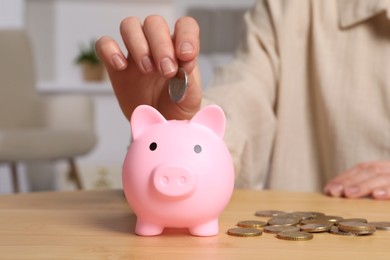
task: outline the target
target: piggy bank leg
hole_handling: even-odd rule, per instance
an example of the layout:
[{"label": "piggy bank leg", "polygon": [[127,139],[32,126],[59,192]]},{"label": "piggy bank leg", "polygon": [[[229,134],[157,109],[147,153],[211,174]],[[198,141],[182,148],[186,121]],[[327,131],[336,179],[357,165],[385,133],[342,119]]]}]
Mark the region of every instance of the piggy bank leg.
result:
[{"label": "piggy bank leg", "polygon": [[194,227],[189,228],[189,231],[192,235],[197,236],[213,236],[217,235],[219,230],[218,223],[218,219],[214,219],[214,220],[208,222]]},{"label": "piggy bank leg", "polygon": [[135,230],[135,232],[137,235],[144,236],[153,236],[160,235],[163,231],[164,227],[159,226],[146,221],[140,220],[142,219],[137,219]]}]

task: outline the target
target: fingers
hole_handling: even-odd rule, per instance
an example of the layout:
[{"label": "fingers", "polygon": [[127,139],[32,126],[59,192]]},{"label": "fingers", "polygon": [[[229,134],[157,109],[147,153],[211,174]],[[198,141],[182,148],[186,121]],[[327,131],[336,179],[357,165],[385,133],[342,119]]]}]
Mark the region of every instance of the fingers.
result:
[{"label": "fingers", "polygon": [[158,69],[162,75],[168,77],[172,77],[176,74],[178,66],[175,55],[174,47],[172,41],[167,23],[165,21],[162,17],[158,16],[150,16],[145,19],[143,28],[147,40],[152,51],[152,55],[154,60],[157,65]]},{"label": "fingers", "polygon": [[149,45],[144,33],[141,22],[137,17],[128,17],[121,22],[120,26],[120,30],[122,38],[125,44],[129,54],[142,72],[146,74],[154,70],[154,65],[150,51]]},{"label": "fingers", "polygon": [[195,67],[198,54],[199,54],[199,27],[197,23],[193,18],[187,17],[182,17],[176,22],[174,35],[171,37],[168,25],[162,16],[153,15],[147,17],[142,24],[138,18],[134,17],[128,17],[121,22],[120,29],[121,35],[131,58],[142,73],[146,74],[156,70],[163,76],[167,78],[171,78],[176,74],[179,65],[184,67],[187,73],[191,73]]},{"label": "fingers", "polygon": [[374,189],[372,193],[372,197],[375,199],[390,199],[390,188],[388,184],[387,186],[381,187]]},{"label": "fingers", "polygon": [[195,67],[197,57],[200,49],[199,30],[200,32],[199,27],[197,23],[193,18],[189,17],[182,17],[176,22],[175,27],[175,33],[174,37],[176,56],[180,62],[181,66],[185,68],[185,70],[190,74]]},{"label": "fingers", "polygon": [[342,173],[331,181],[325,188],[325,192],[335,197],[339,197],[343,195],[349,195],[355,193],[354,185],[357,183],[362,182],[370,178],[369,172],[373,170],[362,164],[357,166],[356,166],[349,170]]},{"label": "fingers", "polygon": [[[200,74],[197,67],[197,59],[199,52],[199,27],[194,19],[187,17],[180,18],[175,25],[175,31],[173,37],[165,20],[160,16],[153,15],[146,18],[143,23],[137,17],[129,17],[123,20],[120,25],[120,31],[123,42],[128,52],[127,57],[125,57],[115,41],[108,37],[103,37],[97,42],[96,47],[99,55],[105,64],[114,90],[124,114],[129,118],[135,107],[140,104],[148,104],[157,108],[168,118],[175,119],[189,119],[200,107],[202,91]],[[188,89],[184,98],[180,103],[175,103],[170,100],[168,92],[168,79],[176,75],[179,66],[183,66],[189,77]]]},{"label": "fingers", "polygon": [[376,162],[360,164],[341,174],[329,182],[324,189],[325,193],[337,197],[344,196],[348,198],[359,198],[369,196],[378,199],[386,199],[390,198],[390,162]]},{"label": "fingers", "polygon": [[98,55],[108,69],[112,69],[120,71],[124,70],[127,66],[127,62],[123,54],[118,45],[114,40],[109,37],[105,36],[102,36],[96,43],[95,48]]},{"label": "fingers", "polygon": [[345,193],[347,197],[352,198],[357,198],[366,196],[371,195],[375,198],[381,198],[381,199],[389,197],[389,195],[387,192],[388,188],[390,188],[390,174],[378,173],[376,174],[372,174],[371,178],[363,182],[359,182],[354,184],[353,186],[347,187]]}]

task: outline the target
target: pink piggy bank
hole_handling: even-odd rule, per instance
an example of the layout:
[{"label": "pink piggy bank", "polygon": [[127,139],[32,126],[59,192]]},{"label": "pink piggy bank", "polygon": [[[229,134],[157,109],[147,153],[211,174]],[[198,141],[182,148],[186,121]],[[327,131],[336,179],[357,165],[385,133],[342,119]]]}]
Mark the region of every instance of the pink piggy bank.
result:
[{"label": "pink piggy bank", "polygon": [[234,186],[234,171],[232,159],[223,139],[225,127],[225,117],[222,109],[217,106],[208,106],[201,110],[190,120],[167,120],[155,109],[146,105],[141,105],[135,109],[131,117],[132,143],[127,153],[123,166],[122,182],[127,201],[137,216],[135,233],[142,236],[152,236],[162,234],[164,227],[175,228],[187,228],[192,235],[199,236],[213,236],[218,234],[218,217],[230,200]]}]

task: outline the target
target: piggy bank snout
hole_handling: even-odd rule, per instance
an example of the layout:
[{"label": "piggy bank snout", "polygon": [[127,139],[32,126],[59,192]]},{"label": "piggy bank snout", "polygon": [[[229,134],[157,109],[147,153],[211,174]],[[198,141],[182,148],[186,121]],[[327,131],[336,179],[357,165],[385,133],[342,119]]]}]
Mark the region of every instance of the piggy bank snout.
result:
[{"label": "piggy bank snout", "polygon": [[154,187],[158,193],[167,197],[174,198],[184,198],[189,196],[193,194],[195,190],[196,186],[196,178],[194,174],[186,167],[174,166],[167,166],[166,165],[155,168],[154,173],[152,176],[152,182]]}]

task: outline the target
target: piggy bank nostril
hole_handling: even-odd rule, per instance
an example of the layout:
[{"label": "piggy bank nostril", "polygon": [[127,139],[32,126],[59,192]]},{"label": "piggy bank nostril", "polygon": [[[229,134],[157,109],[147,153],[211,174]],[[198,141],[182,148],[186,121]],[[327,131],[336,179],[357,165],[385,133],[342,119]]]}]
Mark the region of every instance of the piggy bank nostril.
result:
[{"label": "piggy bank nostril", "polygon": [[181,184],[185,184],[187,182],[187,178],[183,176],[182,175],[179,179],[179,183]]},{"label": "piggy bank nostril", "polygon": [[166,176],[163,176],[161,179],[162,184],[166,185],[167,183],[168,185],[169,180],[170,179]]},{"label": "piggy bank nostril", "polygon": [[196,177],[191,171],[191,170],[183,166],[177,166],[163,165],[156,168],[151,179],[154,191],[155,189],[158,193],[157,194],[172,198],[185,198],[191,196],[196,189]]}]

